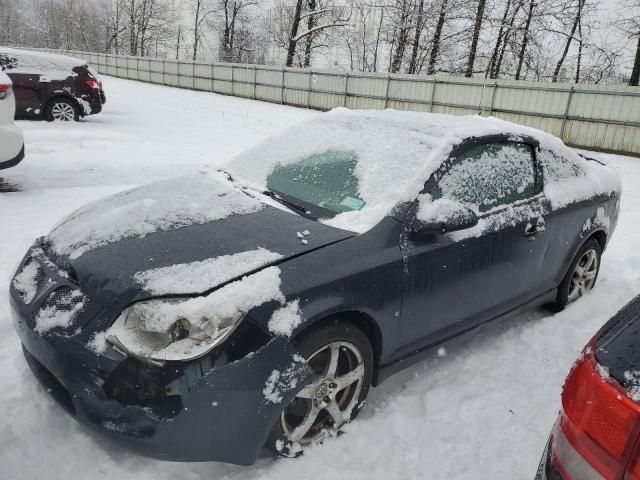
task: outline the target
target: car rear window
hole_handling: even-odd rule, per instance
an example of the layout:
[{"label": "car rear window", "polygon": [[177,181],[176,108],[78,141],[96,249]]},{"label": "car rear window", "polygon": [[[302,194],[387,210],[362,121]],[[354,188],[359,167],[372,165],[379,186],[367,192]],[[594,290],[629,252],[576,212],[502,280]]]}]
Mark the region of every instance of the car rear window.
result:
[{"label": "car rear window", "polygon": [[596,345],[596,357],[600,365],[608,369],[609,375],[627,389],[640,389],[640,295],[620,311],[606,324]]}]

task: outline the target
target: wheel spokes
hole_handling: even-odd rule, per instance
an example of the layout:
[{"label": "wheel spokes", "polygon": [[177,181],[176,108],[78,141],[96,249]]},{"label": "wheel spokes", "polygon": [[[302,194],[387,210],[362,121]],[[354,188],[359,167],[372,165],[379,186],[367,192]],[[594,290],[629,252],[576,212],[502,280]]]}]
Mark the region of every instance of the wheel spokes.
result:
[{"label": "wheel spokes", "polygon": [[356,368],[344,375],[336,378],[335,382],[337,385],[337,392],[342,390],[363,378],[365,370],[363,364],[358,364]]},{"label": "wheel spokes", "polygon": [[334,428],[340,427],[344,422],[344,416],[342,411],[335,400],[333,400],[324,408],[331,416],[333,420]]},{"label": "wheel spokes", "polygon": [[311,408],[303,420],[289,435],[289,439],[294,442],[298,442],[302,440],[309,432],[313,426],[321,410],[312,404]]},{"label": "wheel spokes", "polygon": [[325,376],[330,377],[335,376],[337,369],[340,352],[339,346],[333,342],[329,347],[330,351],[330,357],[329,362],[327,368],[325,372]]}]

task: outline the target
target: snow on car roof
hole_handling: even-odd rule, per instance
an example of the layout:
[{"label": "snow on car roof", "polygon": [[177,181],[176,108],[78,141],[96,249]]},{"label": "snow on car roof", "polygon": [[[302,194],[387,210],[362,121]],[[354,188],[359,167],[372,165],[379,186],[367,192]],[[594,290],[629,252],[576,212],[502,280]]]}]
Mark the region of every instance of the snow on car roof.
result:
[{"label": "snow on car roof", "polygon": [[275,167],[292,163],[311,156],[329,151],[354,152],[357,158],[355,173],[359,181],[359,193],[366,206],[361,210],[342,213],[324,223],[337,227],[359,232],[369,230],[403,201],[413,201],[422,189],[425,182],[447,157],[454,146],[471,137],[499,134],[534,137],[544,147],[567,156],[577,156],[558,139],[541,131],[497,119],[477,116],[457,116],[417,112],[352,110],[340,108],[312,118],[288,129],[282,134],[269,139],[234,158],[227,166],[228,171],[256,188],[265,190],[268,177]]},{"label": "snow on car roof", "polygon": [[66,73],[68,77],[72,72],[73,68],[86,65],[87,61],[71,57],[35,51],[31,51],[0,47],[0,54],[4,54],[9,56],[13,56],[18,59],[17,67],[4,70],[14,73],[29,73],[46,75],[53,72]]}]

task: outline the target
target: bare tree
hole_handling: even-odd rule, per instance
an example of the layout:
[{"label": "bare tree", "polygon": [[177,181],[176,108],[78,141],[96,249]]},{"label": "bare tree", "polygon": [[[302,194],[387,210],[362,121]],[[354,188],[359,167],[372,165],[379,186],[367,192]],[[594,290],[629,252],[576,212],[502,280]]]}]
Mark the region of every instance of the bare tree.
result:
[{"label": "bare tree", "polygon": [[465,76],[468,77],[472,77],[476,56],[477,48],[483,21],[484,16],[484,12],[486,4],[486,0],[478,0],[478,4],[475,18],[475,22],[472,39],[471,45],[470,47]]},{"label": "bare tree", "polygon": [[570,31],[567,36],[564,48],[555,68],[552,79],[552,82],[557,82],[559,77],[560,71],[564,63],[575,35],[577,28],[581,18],[584,5],[586,0],[577,0],[577,6],[575,15],[572,22]]}]

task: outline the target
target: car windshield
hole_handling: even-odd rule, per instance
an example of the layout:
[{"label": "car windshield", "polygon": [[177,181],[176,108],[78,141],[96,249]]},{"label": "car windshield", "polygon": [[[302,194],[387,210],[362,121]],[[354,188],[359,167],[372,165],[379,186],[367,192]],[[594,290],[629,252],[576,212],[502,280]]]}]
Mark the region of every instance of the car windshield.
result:
[{"label": "car windshield", "polygon": [[277,166],[267,178],[267,187],[269,191],[299,204],[304,207],[316,207],[322,211],[321,217],[334,216],[340,213],[361,210],[365,205],[358,192],[358,180],[354,173],[357,165],[357,157],[355,153],[351,152],[329,150],[323,153],[310,156],[296,162]]}]

